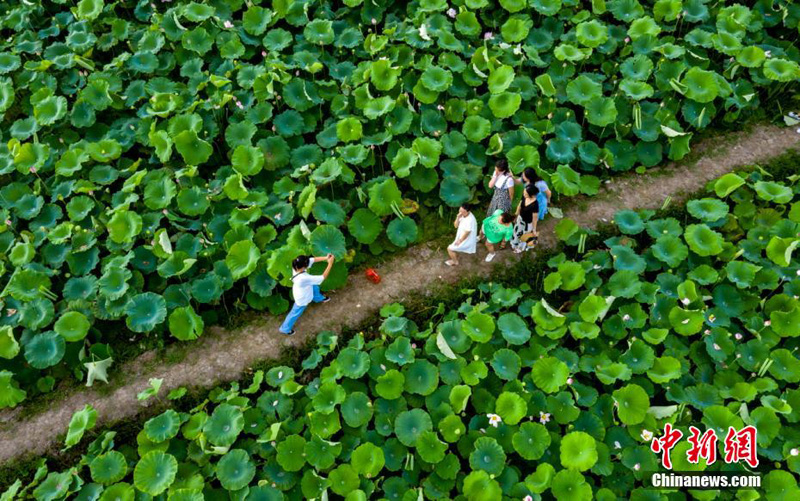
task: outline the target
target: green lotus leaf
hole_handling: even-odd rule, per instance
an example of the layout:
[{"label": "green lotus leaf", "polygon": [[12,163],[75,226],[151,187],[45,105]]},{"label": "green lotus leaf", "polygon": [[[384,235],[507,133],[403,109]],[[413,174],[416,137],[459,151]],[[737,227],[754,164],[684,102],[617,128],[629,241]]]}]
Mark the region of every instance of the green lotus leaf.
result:
[{"label": "green lotus leaf", "polygon": [[145,292],[132,297],[125,306],[126,322],[128,328],[135,332],[143,333],[152,331],[158,325],[164,322],[166,318],[166,302],[163,296],[150,292]]},{"label": "green lotus leaf", "polygon": [[436,366],[425,360],[418,359],[404,366],[402,372],[405,379],[405,384],[404,388],[406,392],[425,396],[429,395],[435,391],[439,382],[439,374]]},{"label": "green lotus leaf", "polygon": [[339,140],[343,142],[349,142],[358,141],[363,135],[362,123],[356,117],[348,117],[340,120],[339,121],[336,126],[336,134]]},{"label": "green lotus leaf", "polygon": [[593,125],[600,127],[604,127],[609,125],[615,121],[617,117],[617,110],[613,99],[605,97],[595,97],[588,101],[585,107],[587,121]]},{"label": "green lotus leaf", "polygon": [[194,310],[190,305],[185,307],[175,308],[169,315],[168,323],[170,332],[174,337],[182,341],[187,341],[197,339],[203,333],[204,327],[204,320]]},{"label": "green lotus leaf", "polygon": [[305,39],[312,43],[320,45],[327,45],[334,42],[335,38],[332,21],[319,19],[314,19],[314,20],[305,25],[303,32]]},{"label": "green lotus leaf", "polygon": [[211,444],[221,447],[227,447],[233,444],[238,436],[244,428],[244,416],[241,410],[229,404],[220,404],[214,411],[203,427],[203,432],[206,436]]},{"label": "green lotus leaf", "polygon": [[349,464],[342,464],[330,472],[328,476],[328,482],[330,485],[332,491],[341,496],[346,496],[357,489],[359,485],[359,479],[358,474],[354,468]]},{"label": "green lotus leaf", "polygon": [[213,6],[203,4],[196,2],[191,2],[186,5],[183,11],[183,16],[190,21],[199,23],[206,20],[215,14],[215,10]]},{"label": "green lotus leaf", "polygon": [[652,368],[646,372],[648,376],[653,382],[660,384],[665,383],[671,380],[679,378],[681,375],[681,365],[679,360],[673,357],[667,356],[656,358]]},{"label": "green lotus leaf", "polygon": [[654,257],[673,268],[677,267],[689,256],[689,250],[678,237],[670,235],[664,235],[659,237],[651,248]]},{"label": "green lotus leaf", "polygon": [[513,116],[519,109],[522,99],[519,94],[508,92],[502,92],[504,93],[493,94],[489,99],[489,106],[494,116],[498,118],[507,118]]},{"label": "green lotus leaf", "polygon": [[440,463],[444,460],[447,449],[447,444],[441,441],[435,431],[426,431],[421,433],[416,442],[416,449],[422,459],[426,462],[432,464],[436,464]]},{"label": "green lotus leaf", "polygon": [[569,376],[569,368],[561,361],[553,357],[544,357],[535,361],[532,367],[531,376],[533,381],[536,386],[547,393],[555,393],[566,384]]},{"label": "green lotus leaf", "polygon": [[418,439],[424,432],[432,430],[432,422],[428,413],[421,409],[411,409],[413,410],[400,412],[395,419],[394,426],[395,433],[399,441],[404,445],[408,447],[414,447]]},{"label": "green lotus leaf", "polygon": [[65,440],[65,448],[69,448],[80,442],[85,432],[95,427],[97,416],[97,412],[92,406],[87,404],[83,409],[74,413],[71,418],[68,428]]},{"label": "green lotus leaf", "polygon": [[779,204],[785,204],[791,201],[793,194],[791,188],[790,188],[778,182],[760,181],[754,184],[755,191],[762,200],[770,201]]},{"label": "green lotus leaf", "polygon": [[260,148],[244,145],[239,145],[234,149],[231,160],[232,166],[236,171],[245,176],[253,176],[260,172],[264,164],[264,156]]},{"label": "green lotus leaf", "polygon": [[470,465],[473,470],[481,470],[495,476],[500,475],[505,468],[506,456],[502,446],[493,438],[484,436],[477,439],[474,444],[474,449],[469,457],[469,461]]},{"label": "green lotus leaf", "polygon": [[101,501],[134,501],[136,495],[133,486],[124,482],[120,482],[109,486],[104,490],[100,498]]},{"label": "green lotus leaf", "polygon": [[491,129],[491,122],[483,117],[477,115],[473,115],[468,117],[463,123],[461,131],[468,140],[472,142],[479,142],[489,136]]},{"label": "green lotus leaf", "polygon": [[382,449],[371,443],[367,442],[358,446],[351,454],[351,465],[356,472],[367,478],[371,478],[376,476],[383,470],[385,463],[384,453]]},{"label": "green lotus leaf", "polygon": [[13,359],[20,352],[20,347],[13,333],[12,326],[0,326],[0,357],[7,359]]},{"label": "green lotus leaf", "polygon": [[19,55],[9,52],[2,52],[0,55],[0,74],[5,74],[10,73],[16,70],[20,67],[21,63],[21,59]]},{"label": "green lotus leaf", "polygon": [[370,81],[378,90],[386,92],[391,90],[397,83],[401,72],[400,68],[393,67],[388,59],[379,59],[379,60],[372,62],[370,68]]},{"label": "green lotus leaf", "polygon": [[449,207],[457,207],[466,202],[470,199],[471,195],[469,187],[460,179],[453,177],[446,177],[440,185],[440,197]]},{"label": "green lotus leaf", "polygon": [[614,268],[617,270],[624,270],[631,271],[637,274],[641,274],[645,269],[647,265],[646,261],[635,252],[634,250],[627,246],[621,245],[617,245],[610,248],[610,253],[614,261]]},{"label": "green lotus leaf", "polygon": [[512,442],[514,449],[522,458],[530,461],[540,459],[548,448],[551,442],[551,438],[546,428],[538,423],[526,422],[521,424],[518,430],[512,437]]},{"label": "green lotus leaf", "polygon": [[755,279],[757,273],[761,268],[758,266],[742,261],[731,261],[726,264],[725,269],[727,278],[741,289],[749,287]]},{"label": "green lotus leaf", "polygon": [[724,198],[728,196],[740,187],[744,185],[745,181],[738,175],[734,173],[728,173],[716,180],[714,184],[714,189],[717,196],[721,198]]},{"label": "green lotus leaf", "polygon": [[608,39],[608,28],[602,23],[595,19],[582,22],[576,25],[576,38],[584,46],[592,48],[596,48],[604,44]]},{"label": "green lotus leaf", "polygon": [[127,461],[122,453],[114,450],[101,454],[92,459],[89,465],[92,481],[105,485],[110,485],[120,481],[126,476],[128,469]]},{"label": "green lotus leaf", "polygon": [[792,259],[792,255],[794,251],[800,243],[797,239],[789,238],[784,238],[773,236],[767,245],[766,250],[767,257],[772,261],[780,266],[785,267],[790,266]]},{"label": "green lotus leaf", "polygon": [[320,225],[311,232],[310,241],[314,255],[324,256],[330,253],[334,255],[338,260],[345,256],[347,250],[344,236],[340,230],[333,226],[329,225]]},{"label": "green lotus leaf", "polygon": [[393,400],[399,398],[402,394],[404,389],[405,381],[403,374],[396,370],[390,369],[384,374],[378,377],[375,391],[380,397],[389,400]]},{"label": "green lotus leaf", "polygon": [[338,203],[322,198],[316,198],[312,212],[315,218],[320,221],[335,226],[341,226],[346,220],[346,213]]},{"label": "green lotus leaf", "polygon": [[144,425],[144,431],[148,439],[155,443],[163,442],[171,439],[177,436],[181,423],[181,419],[179,415],[176,411],[169,409],[161,414],[146,421]]},{"label": "green lotus leaf", "polygon": [[495,330],[494,318],[490,315],[483,313],[476,309],[472,309],[466,317],[465,321],[461,323],[462,328],[467,335],[476,342],[483,343],[490,341]]},{"label": "green lotus leaf", "polygon": [[225,259],[225,263],[230,271],[234,281],[247,276],[255,270],[261,255],[257,247],[252,241],[246,240],[242,240],[233,244],[229,249]]},{"label": "green lotus leaf", "polygon": [[359,243],[366,244],[370,244],[376,240],[383,228],[380,218],[373,212],[368,209],[363,208],[355,210],[347,224],[348,229],[350,233]]},{"label": "green lotus leaf", "polygon": [[491,72],[487,81],[489,89],[492,94],[497,94],[505,92],[513,82],[515,75],[514,69],[510,66],[505,65],[501,65],[492,71]]},{"label": "green lotus leaf", "polygon": [[749,46],[740,50],[736,55],[736,61],[743,66],[749,68],[757,68],[761,66],[766,59],[765,51],[759,47],[755,46]]},{"label": "green lotus leaf", "polygon": [[768,79],[781,82],[787,82],[796,81],[800,76],[800,66],[797,62],[781,58],[769,58],[763,65],[763,70],[764,74]]},{"label": "green lotus leaf", "polygon": [[522,345],[527,343],[530,339],[531,333],[523,319],[518,315],[514,313],[505,313],[498,318],[497,325],[504,339],[511,345]]},{"label": "green lotus leaf", "polygon": [[[560,193],[566,196],[576,196],[580,191],[581,175],[567,165],[559,165],[551,178],[552,186]],[[554,139],[551,144],[557,141]]]},{"label": "green lotus leaf", "polygon": [[570,102],[584,107],[588,105],[594,98],[602,96],[602,85],[598,82],[591,78],[586,74],[581,74],[567,85],[567,96]]},{"label": "green lotus leaf", "polygon": [[498,397],[495,403],[495,413],[500,416],[503,422],[508,425],[517,425],[527,414],[527,405],[524,399],[515,393],[507,392],[503,392]]},{"label": "green lotus leaf", "polygon": [[399,247],[406,247],[416,241],[418,237],[418,228],[416,223],[411,217],[404,217],[406,218],[392,220],[387,227],[387,235],[390,241],[395,245]]},{"label": "green lotus leaf", "polygon": [[578,62],[588,57],[591,53],[591,49],[581,49],[569,43],[561,43],[552,51],[557,60],[561,61]]},{"label": "green lotus leaf", "polygon": [[398,207],[402,204],[402,194],[398,188],[395,180],[390,178],[374,184],[368,189],[369,198],[368,205],[370,210],[379,216],[385,216],[394,213],[393,206]]},{"label": "green lotus leaf", "polygon": [[684,89],[684,93],[688,98],[700,103],[708,103],[714,100],[719,94],[719,87],[717,83],[717,79],[718,75],[714,72],[701,69],[695,66],[688,70],[681,81],[681,84]]},{"label": "green lotus leaf", "polygon": [[612,395],[620,421],[628,425],[635,425],[643,422],[650,407],[650,399],[646,392],[639,386],[635,384],[629,384],[619,389],[614,391]]},{"label": "green lotus leaf", "polygon": [[33,112],[37,123],[42,126],[47,126],[53,124],[64,117],[67,111],[68,104],[66,98],[59,96],[51,96],[39,102],[34,106]]},{"label": "green lotus leaf", "polygon": [[106,297],[111,300],[121,299],[127,292],[129,287],[128,282],[132,276],[132,272],[126,268],[119,268],[109,267],[103,274],[98,281],[99,291],[101,295]]},{"label": "green lotus leaf", "polygon": [[4,370],[0,372],[0,409],[7,408],[12,408],[24,400],[26,396],[26,392],[20,389],[18,383],[13,379],[14,373]]},{"label": "green lotus leaf", "polygon": [[134,484],[137,489],[152,496],[156,496],[165,491],[175,480],[178,469],[178,463],[174,456],[158,450],[153,450],[141,457],[134,470]]},{"label": "green lotus leaf", "polygon": [[200,165],[208,161],[213,151],[212,146],[207,142],[199,138],[197,134],[194,130],[185,130],[173,138],[174,144],[178,152],[186,164],[191,165]]},{"label": "green lotus leaf", "polygon": [[463,491],[468,500],[475,501],[490,501],[502,498],[502,491],[498,482],[494,480],[490,474],[482,470],[477,470],[470,473],[464,478]]},{"label": "green lotus leaf", "polygon": [[240,449],[233,449],[225,454],[216,465],[216,476],[223,488],[229,491],[237,491],[246,487],[254,478],[256,471],[256,467],[247,451]]},{"label": "green lotus leaf", "polygon": [[358,428],[368,423],[372,419],[373,413],[373,407],[372,403],[367,395],[361,392],[354,392],[349,394],[341,405],[341,414],[348,426],[354,428]]},{"label": "green lotus leaf", "polygon": [[117,243],[130,243],[142,230],[143,221],[140,215],[132,211],[126,210],[120,210],[115,212],[111,219],[107,222],[107,227],[111,240]]},{"label": "green lotus leaf", "polygon": [[598,456],[597,445],[594,438],[587,433],[580,431],[577,431],[566,434],[562,439],[560,445],[560,457],[562,465],[566,468],[573,469],[579,471],[586,471],[596,464],[598,460]]},{"label": "green lotus leaf", "polygon": [[703,199],[692,200],[687,203],[687,209],[691,215],[707,223],[713,223],[727,216],[729,209],[728,205],[721,200],[709,198],[701,198]]},{"label": "green lotus leaf", "polygon": [[587,483],[585,478],[580,472],[573,469],[565,469],[558,472],[553,478],[551,484],[551,491],[557,500],[589,501],[592,497],[592,487]]},{"label": "green lotus leaf", "polygon": [[630,99],[638,101],[652,97],[654,93],[654,89],[648,84],[643,82],[630,79],[624,79],[620,82],[619,87]]},{"label": "green lotus leaf", "polygon": [[627,33],[630,38],[634,41],[645,36],[657,37],[661,30],[659,24],[652,18],[648,16],[644,16],[636,19],[631,23]]},{"label": "green lotus leaf", "polygon": [[684,235],[687,244],[692,251],[701,256],[709,256],[716,255],[722,252],[724,240],[721,234],[711,229],[706,224],[696,224],[687,226]]},{"label": "green lotus leaf", "polygon": [[63,358],[65,351],[65,339],[54,331],[37,334],[25,343],[25,359],[31,366],[37,369],[44,369],[52,366],[56,364]]},{"label": "green lotus leaf", "polygon": [[433,65],[429,65],[422,73],[419,80],[428,90],[435,92],[444,92],[452,86],[453,78],[452,74],[449,70]]},{"label": "green lotus leaf", "polygon": [[67,341],[72,342],[82,340],[86,335],[91,325],[88,319],[82,313],[73,311],[62,314],[56,322],[53,329]]},{"label": "green lotus leaf", "polygon": [[522,365],[520,357],[512,350],[503,348],[496,351],[491,361],[491,365],[498,377],[505,380],[511,381],[517,378],[521,369]]},{"label": "green lotus leaf", "polygon": [[48,473],[46,477],[33,491],[33,497],[38,501],[50,501],[65,498],[70,488],[73,472],[69,470],[61,473],[53,472]]},{"label": "green lotus leaf", "polygon": [[354,379],[360,378],[369,370],[370,364],[369,354],[352,348],[344,348],[339,354],[336,359],[338,365],[344,376]]},{"label": "green lotus leaf", "polygon": [[420,164],[428,168],[434,168],[439,164],[439,160],[442,149],[442,146],[440,142],[428,137],[416,137],[412,144],[412,150],[417,154]]}]

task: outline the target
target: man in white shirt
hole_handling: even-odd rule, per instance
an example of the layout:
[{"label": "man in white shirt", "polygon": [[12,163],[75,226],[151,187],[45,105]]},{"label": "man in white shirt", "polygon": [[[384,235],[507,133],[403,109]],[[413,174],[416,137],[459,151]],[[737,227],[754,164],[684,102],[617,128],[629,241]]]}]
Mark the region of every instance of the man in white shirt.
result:
[{"label": "man in white shirt", "polygon": [[457,215],[454,225],[457,229],[457,234],[453,243],[449,245],[447,249],[450,259],[444,263],[449,266],[459,266],[458,253],[475,254],[477,245],[477,221],[475,217],[471,212],[468,204],[462,204]]},{"label": "man in white shirt", "polygon": [[[311,302],[327,302],[331,299],[320,293],[320,286],[330,273],[335,259],[331,253],[324,257],[311,257],[303,255],[296,258],[292,263],[293,273],[292,279],[294,304],[279,330],[282,334],[290,335],[295,334],[294,325]],[[308,274],[308,268],[317,261],[327,261],[327,266],[322,275],[312,275]]]}]

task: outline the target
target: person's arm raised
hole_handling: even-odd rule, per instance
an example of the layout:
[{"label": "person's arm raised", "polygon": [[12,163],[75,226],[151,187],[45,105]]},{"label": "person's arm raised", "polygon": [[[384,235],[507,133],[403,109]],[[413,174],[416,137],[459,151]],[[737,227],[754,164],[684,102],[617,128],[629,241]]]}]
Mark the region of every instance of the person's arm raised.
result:
[{"label": "person's arm raised", "polygon": [[334,257],[331,253],[325,258],[320,258],[322,259],[326,259],[328,262],[327,266],[322,275],[325,280],[328,276],[331,270],[334,263]]}]

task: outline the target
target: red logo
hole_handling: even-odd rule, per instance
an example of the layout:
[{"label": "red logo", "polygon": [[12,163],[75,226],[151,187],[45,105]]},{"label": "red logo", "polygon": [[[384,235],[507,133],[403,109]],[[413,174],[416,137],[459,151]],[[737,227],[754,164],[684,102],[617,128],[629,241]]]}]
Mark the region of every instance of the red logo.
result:
[{"label": "red logo", "polygon": [[[756,468],[759,463],[757,456],[757,429],[752,426],[747,426],[738,431],[730,426],[724,441],[724,461],[729,464],[738,463],[744,461],[751,467]],[[686,452],[688,463],[697,464],[702,457],[708,466],[717,461],[717,445],[718,441],[715,430],[709,429],[702,434],[698,428],[691,426],[689,428],[690,434],[687,439],[691,445],[690,449]],[[671,423],[665,423],[663,437],[653,439],[650,446],[651,450],[662,455],[662,467],[672,470],[672,462],[670,456],[671,451],[683,436],[683,432],[674,428]]]}]

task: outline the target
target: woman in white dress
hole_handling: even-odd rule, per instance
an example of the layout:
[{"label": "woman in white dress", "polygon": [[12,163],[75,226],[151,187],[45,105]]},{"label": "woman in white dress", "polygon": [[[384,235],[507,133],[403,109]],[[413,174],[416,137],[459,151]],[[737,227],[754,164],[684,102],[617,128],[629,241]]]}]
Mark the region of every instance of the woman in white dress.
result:
[{"label": "woman in white dress", "polygon": [[449,245],[447,249],[450,259],[444,263],[449,266],[455,266],[459,265],[458,253],[471,254],[475,254],[477,246],[477,221],[467,204],[462,204],[454,223],[454,227],[457,228],[457,233],[454,241]]}]

